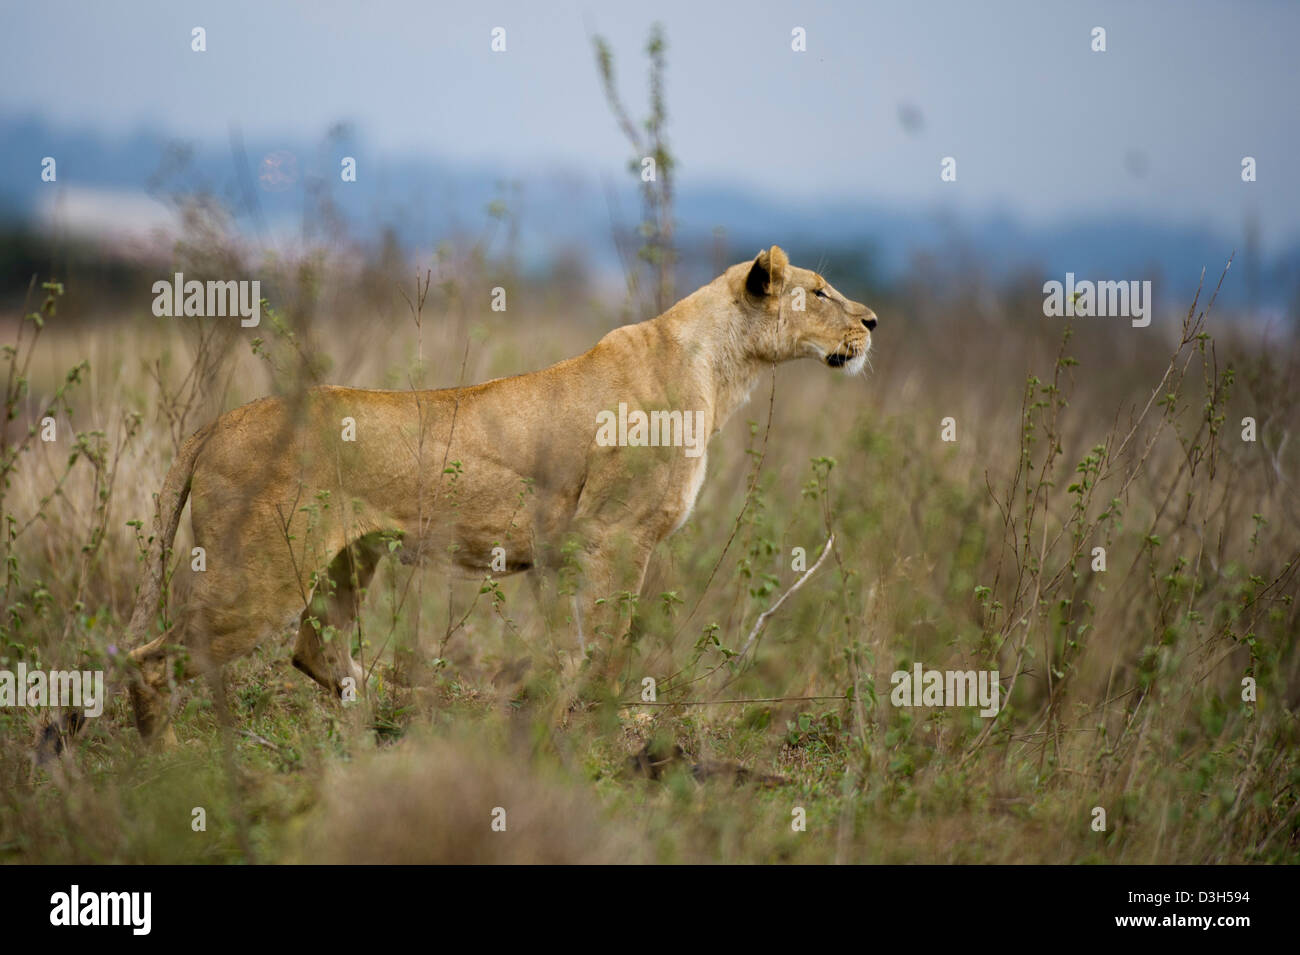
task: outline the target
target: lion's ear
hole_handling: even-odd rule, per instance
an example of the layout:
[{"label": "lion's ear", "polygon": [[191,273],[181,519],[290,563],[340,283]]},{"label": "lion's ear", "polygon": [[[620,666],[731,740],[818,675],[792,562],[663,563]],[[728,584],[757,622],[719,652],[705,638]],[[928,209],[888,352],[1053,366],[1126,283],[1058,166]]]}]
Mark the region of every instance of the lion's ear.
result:
[{"label": "lion's ear", "polygon": [[775,245],[768,250],[761,251],[756,258],[746,280],[747,291],[755,297],[760,298],[770,295],[780,295],[788,278],[789,261],[785,251]]}]

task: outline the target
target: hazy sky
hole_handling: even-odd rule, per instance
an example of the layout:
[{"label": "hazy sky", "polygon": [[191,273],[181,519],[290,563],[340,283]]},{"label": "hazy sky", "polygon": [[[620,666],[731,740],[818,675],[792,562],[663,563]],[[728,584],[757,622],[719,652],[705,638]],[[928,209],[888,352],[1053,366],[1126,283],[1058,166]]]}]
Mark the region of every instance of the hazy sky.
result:
[{"label": "hazy sky", "polygon": [[[626,101],[639,111],[644,101],[644,41],[651,21],[662,20],[668,35],[670,127],[683,182],[734,181],[790,199],[848,197],[908,204],[946,202],[971,213],[999,207],[1033,225],[1114,210],[1239,231],[1245,212],[1257,212],[1267,244],[1300,234],[1300,124],[1296,123],[1300,3],[1272,2],[864,3],[677,0],[655,3],[542,1],[456,4],[400,0],[359,2],[264,0],[85,2],[7,0],[0,18],[0,110],[118,134],[142,126],[223,144],[233,121],[250,137],[314,142],[338,119],[354,122],[366,149],[511,165],[556,164],[620,173],[629,151],[602,102],[589,39],[594,31],[611,39]],[[1239,163],[1246,154],[1257,158],[1259,182],[1242,183]],[[957,183],[940,182],[940,159],[957,158]],[[490,30],[506,28],[507,53],[490,52]],[[190,29],[207,31],[207,53],[190,51]],[[1105,27],[1108,52],[1092,53],[1090,31]],[[792,28],[806,29],[808,52],[791,51]],[[899,119],[902,105],[921,120],[909,129]]]}]

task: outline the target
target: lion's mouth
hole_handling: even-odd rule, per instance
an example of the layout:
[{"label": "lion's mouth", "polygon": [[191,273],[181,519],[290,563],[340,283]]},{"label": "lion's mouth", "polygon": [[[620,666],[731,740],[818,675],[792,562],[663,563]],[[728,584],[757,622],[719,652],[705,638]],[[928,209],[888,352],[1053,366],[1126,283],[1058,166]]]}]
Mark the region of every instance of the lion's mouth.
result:
[{"label": "lion's mouth", "polygon": [[866,355],[869,349],[869,343],[863,346],[848,343],[825,355],[824,360],[829,367],[842,369],[851,374],[856,374],[862,371],[866,362]]},{"label": "lion's mouth", "polygon": [[867,348],[850,345],[846,345],[826,355],[825,360],[829,366],[837,368],[843,367],[866,355]]}]

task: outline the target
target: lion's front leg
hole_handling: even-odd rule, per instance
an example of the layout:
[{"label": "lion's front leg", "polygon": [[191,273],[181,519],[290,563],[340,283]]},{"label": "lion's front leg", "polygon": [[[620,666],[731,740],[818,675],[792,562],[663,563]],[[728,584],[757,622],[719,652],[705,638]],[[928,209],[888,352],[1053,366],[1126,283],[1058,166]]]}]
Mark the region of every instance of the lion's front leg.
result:
[{"label": "lion's front leg", "polygon": [[561,576],[563,588],[573,595],[572,640],[583,653],[578,696],[603,696],[619,690],[616,680],[627,669],[630,645],[626,638],[634,618],[653,548],[673,530],[684,512],[685,488],[692,476],[676,448],[609,448],[594,449],[586,480],[570,525],[571,536],[563,549]]},{"label": "lion's front leg", "polygon": [[557,726],[565,726],[571,712],[584,700],[599,700],[621,692],[618,677],[626,665],[628,646],[626,640],[653,544],[640,542],[614,548],[612,542],[600,541],[576,554],[563,575],[572,577],[572,616],[570,622],[570,645],[577,644],[578,651],[561,670],[559,694],[554,702],[553,721]]},{"label": "lion's front leg", "polygon": [[590,543],[577,554],[572,629],[582,656],[583,681],[593,691],[615,690],[614,682],[627,664],[627,636],[634,616],[655,540],[642,529],[612,529]]}]

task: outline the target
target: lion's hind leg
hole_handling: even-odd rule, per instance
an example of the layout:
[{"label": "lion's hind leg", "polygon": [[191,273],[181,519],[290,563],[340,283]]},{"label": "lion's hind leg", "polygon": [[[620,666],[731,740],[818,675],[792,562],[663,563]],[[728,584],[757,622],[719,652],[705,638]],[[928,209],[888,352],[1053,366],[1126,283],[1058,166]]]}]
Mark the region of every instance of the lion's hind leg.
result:
[{"label": "lion's hind leg", "polygon": [[383,554],[382,542],[376,537],[363,538],[344,548],[335,556],[313,593],[308,607],[303,610],[292,659],[293,665],[336,696],[343,696],[347,678],[353,680],[353,688],[358,689],[364,675],[351,656],[351,630],[359,614],[361,602]]},{"label": "lion's hind leg", "polygon": [[249,569],[228,560],[195,574],[190,597],[171,629],[130,652],[135,671],[129,687],[136,723],[146,742],[160,737],[164,744],[174,739],[171,729],[171,690],[175,685],[201,675],[218,681],[224,664],[247,654],[267,637],[284,632],[296,617],[301,600],[295,577],[275,563],[265,563]]}]

